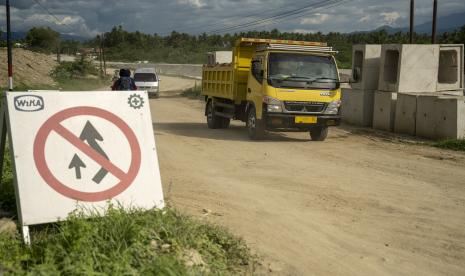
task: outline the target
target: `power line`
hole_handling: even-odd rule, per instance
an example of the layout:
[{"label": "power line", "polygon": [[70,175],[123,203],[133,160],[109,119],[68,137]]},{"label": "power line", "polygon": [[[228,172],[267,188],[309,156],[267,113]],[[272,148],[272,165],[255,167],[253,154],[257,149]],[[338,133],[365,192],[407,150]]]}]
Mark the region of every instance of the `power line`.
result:
[{"label": "power line", "polygon": [[[256,11],[252,13],[244,15],[245,16],[239,15],[233,16],[229,18],[225,18],[220,20],[217,24],[220,22],[226,23],[229,22],[236,24],[238,23],[235,23],[239,20],[243,20],[249,18],[253,18],[257,16],[261,16],[269,14],[278,10],[281,10],[285,7],[278,7],[280,8],[276,8],[270,9],[266,11],[259,11],[261,12]],[[202,29],[206,26],[204,25],[198,25],[194,26],[187,26],[189,27],[182,26],[178,26],[171,29],[175,30],[177,29],[180,31],[193,30]],[[160,34],[162,35],[166,35],[172,32],[168,32],[164,32]],[[225,24],[224,23],[225,27],[230,27]],[[233,27],[233,24],[229,25]]]},{"label": "power line", "polygon": [[61,22],[61,20],[54,14],[48,9],[37,0],[35,0],[33,1],[37,4],[45,11],[57,21],[55,22],[59,25],[63,25],[67,27],[71,30],[71,26],[65,23]]},{"label": "power line", "polygon": [[290,16],[297,15],[313,10],[321,8],[335,4],[346,0],[324,0],[322,1],[316,2],[301,8],[285,12],[269,17],[243,23],[235,26],[223,28],[218,29],[207,32],[208,34],[215,33],[221,33],[238,29],[242,29],[242,28],[255,26],[273,22],[275,20],[286,18]]},{"label": "power line", "polygon": [[[247,22],[234,25],[226,26],[216,29],[208,30],[204,33],[211,34],[217,34],[235,30],[259,26],[265,26],[278,23],[286,19],[290,16],[297,15],[311,11],[313,12],[322,8],[329,8],[337,6],[348,0],[323,0],[325,1],[313,2],[312,4],[278,13],[272,14],[268,17],[257,19],[252,20]],[[283,8],[277,8],[266,11],[259,13],[255,12],[240,18],[237,18],[243,20],[249,18],[259,15],[269,14],[271,12],[282,9]],[[184,30],[203,29],[206,27],[212,27],[219,24],[217,23],[208,25],[195,26],[184,28]],[[228,21],[232,21],[234,17],[225,20]],[[161,35],[166,35],[170,33],[168,32],[164,33]],[[302,17],[301,15],[296,18]]]},{"label": "power line", "polygon": [[[310,11],[313,12],[314,12],[319,10],[323,8],[332,8],[340,5],[346,2],[351,0],[338,0],[333,3],[329,3],[323,6],[317,7],[316,7]],[[288,19],[287,17],[285,18],[283,18],[275,20],[274,19],[269,22],[267,22],[252,26],[250,27],[262,26],[266,26],[276,24],[285,20]],[[307,11],[305,11],[304,14],[300,15],[293,19],[295,19],[300,18],[306,15]],[[251,28],[248,28],[244,30],[248,30]]]}]

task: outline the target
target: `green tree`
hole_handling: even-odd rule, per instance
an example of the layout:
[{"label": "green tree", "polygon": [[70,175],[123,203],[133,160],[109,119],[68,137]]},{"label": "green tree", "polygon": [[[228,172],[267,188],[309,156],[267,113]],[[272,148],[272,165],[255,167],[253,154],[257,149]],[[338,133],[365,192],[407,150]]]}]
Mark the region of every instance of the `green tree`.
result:
[{"label": "green tree", "polygon": [[59,33],[55,31],[48,27],[34,27],[27,32],[26,37],[26,41],[31,48],[36,50],[50,52],[55,51],[58,46],[60,41],[60,37]]}]

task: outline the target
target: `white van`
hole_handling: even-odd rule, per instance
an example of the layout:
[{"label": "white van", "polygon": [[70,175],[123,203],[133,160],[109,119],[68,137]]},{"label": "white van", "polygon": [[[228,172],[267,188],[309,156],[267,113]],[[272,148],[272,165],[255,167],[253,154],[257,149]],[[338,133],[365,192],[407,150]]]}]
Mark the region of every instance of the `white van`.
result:
[{"label": "white van", "polygon": [[139,68],[137,69],[136,69],[133,76],[138,90],[146,90],[148,93],[149,97],[152,96],[158,97],[159,93],[159,88],[160,80],[157,74],[156,73],[155,68]]}]

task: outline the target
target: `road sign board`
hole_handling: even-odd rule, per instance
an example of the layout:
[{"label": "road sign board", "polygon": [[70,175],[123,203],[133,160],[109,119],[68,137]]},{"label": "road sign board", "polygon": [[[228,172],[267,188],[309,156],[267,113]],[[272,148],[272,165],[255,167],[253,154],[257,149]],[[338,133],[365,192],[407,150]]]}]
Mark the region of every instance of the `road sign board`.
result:
[{"label": "road sign board", "polygon": [[70,212],[81,206],[85,209],[104,210],[109,202],[116,202],[126,207],[151,208],[164,206],[157,154],[153,133],[152,120],[148,103],[147,93],[143,91],[131,92],[51,92],[7,92],[7,113],[11,147],[15,170],[16,189],[20,222],[24,225],[42,224],[65,219]]}]

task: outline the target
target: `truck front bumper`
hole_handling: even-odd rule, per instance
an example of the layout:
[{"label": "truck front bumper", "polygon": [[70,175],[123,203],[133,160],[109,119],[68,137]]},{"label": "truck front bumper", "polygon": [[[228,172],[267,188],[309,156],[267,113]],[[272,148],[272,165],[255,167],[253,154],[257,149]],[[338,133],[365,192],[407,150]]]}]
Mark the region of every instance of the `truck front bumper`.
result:
[{"label": "truck front bumper", "polygon": [[[341,115],[321,115],[299,114],[292,114],[272,113],[264,114],[263,120],[266,122],[266,128],[269,130],[297,130],[306,131],[313,127],[332,126],[336,126],[340,125],[341,119]],[[316,117],[316,123],[296,123],[296,117]]]}]

